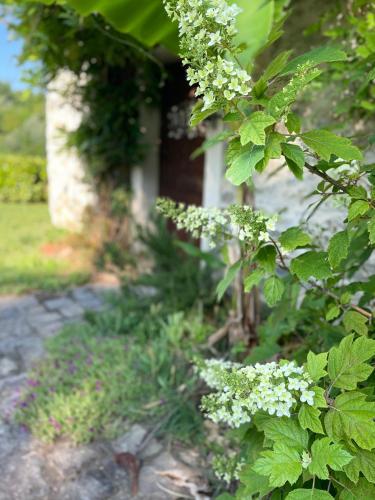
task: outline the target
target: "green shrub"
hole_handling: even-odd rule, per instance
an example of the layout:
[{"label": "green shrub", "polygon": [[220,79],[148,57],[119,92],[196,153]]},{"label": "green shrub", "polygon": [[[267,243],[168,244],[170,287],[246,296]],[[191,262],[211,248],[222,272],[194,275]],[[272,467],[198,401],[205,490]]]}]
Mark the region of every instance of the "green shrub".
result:
[{"label": "green shrub", "polygon": [[0,201],[7,202],[40,202],[46,200],[47,192],[46,188],[47,186],[46,163],[44,158],[35,156],[0,155]]},{"label": "green shrub", "polygon": [[48,354],[45,360],[38,365],[30,375],[26,387],[17,404],[16,420],[30,429],[33,434],[44,441],[50,442],[60,437],[67,437],[76,443],[87,442],[99,437],[112,438],[124,431],[125,424],[133,421],[164,422],[161,429],[178,436],[182,440],[191,439],[191,435],[198,436],[202,419],[197,410],[198,399],[195,393],[197,381],[189,362],[193,354],[191,345],[198,340],[206,337],[207,331],[195,314],[195,322],[180,312],[168,317],[166,321],[159,321],[159,334],[151,339],[141,336],[114,336],[110,331],[97,325],[72,325],[67,327],[55,338],[50,340],[47,346]]}]

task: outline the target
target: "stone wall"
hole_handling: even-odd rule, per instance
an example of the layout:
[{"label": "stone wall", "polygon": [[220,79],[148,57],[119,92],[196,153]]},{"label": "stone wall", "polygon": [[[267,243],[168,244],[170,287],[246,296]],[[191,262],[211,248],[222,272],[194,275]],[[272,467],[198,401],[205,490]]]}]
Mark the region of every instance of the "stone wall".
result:
[{"label": "stone wall", "polygon": [[97,198],[86,172],[84,161],[77,155],[73,148],[66,148],[66,135],[64,131],[74,131],[79,125],[82,114],[78,109],[79,103],[69,90],[76,83],[75,76],[70,72],[64,69],[49,86],[46,98],[46,127],[47,161],[49,207],[52,222],[55,226],[73,231],[81,231],[85,211],[96,204]]}]

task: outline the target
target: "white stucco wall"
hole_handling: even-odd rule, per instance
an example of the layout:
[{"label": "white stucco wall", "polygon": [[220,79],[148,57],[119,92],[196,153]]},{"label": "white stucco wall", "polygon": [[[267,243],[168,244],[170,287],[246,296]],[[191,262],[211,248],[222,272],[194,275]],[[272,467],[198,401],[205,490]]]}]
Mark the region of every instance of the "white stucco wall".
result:
[{"label": "white stucco wall", "polygon": [[84,162],[73,149],[66,147],[66,136],[63,130],[74,131],[79,125],[82,115],[75,105],[80,104],[74,101],[74,96],[68,91],[75,82],[75,75],[64,69],[49,86],[46,98],[46,127],[47,161],[49,207],[52,223],[58,227],[74,231],[81,231],[85,212],[87,208],[96,205],[97,198],[92,185],[88,179]]}]

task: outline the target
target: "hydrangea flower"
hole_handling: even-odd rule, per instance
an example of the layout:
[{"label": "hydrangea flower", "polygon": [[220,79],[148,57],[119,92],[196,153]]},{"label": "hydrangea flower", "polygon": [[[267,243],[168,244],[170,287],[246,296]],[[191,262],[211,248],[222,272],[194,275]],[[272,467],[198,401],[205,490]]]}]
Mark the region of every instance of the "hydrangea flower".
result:
[{"label": "hydrangea flower", "polygon": [[196,95],[202,96],[204,105],[203,110],[210,108],[215,104],[220,105],[237,97],[249,95],[251,88],[249,84],[250,76],[239,64],[233,56],[234,48],[234,37],[237,33],[236,26],[236,17],[242,10],[235,4],[230,5],[224,0],[164,0],[165,9],[171,19],[178,22],[181,54],[183,58],[183,64],[189,66],[187,70],[187,77],[190,84],[197,85]]},{"label": "hydrangea flower", "polygon": [[171,219],[176,224],[177,228],[190,232],[194,238],[206,238],[209,242],[211,247],[215,247],[220,240],[226,240],[236,238],[245,243],[250,244],[266,241],[270,239],[268,231],[275,227],[277,216],[268,217],[260,211],[253,210],[250,206],[232,205],[225,209],[196,207],[195,205],[186,206],[183,202],[178,204],[168,199],[162,198],[157,201],[157,209],[163,215]]},{"label": "hydrangea flower", "polygon": [[304,403],[313,406],[315,394],[311,387],[313,382],[303,368],[298,366],[293,362],[282,361],[263,364],[258,363],[253,366],[244,366],[240,364],[219,360],[207,360],[198,369],[201,377],[209,387],[217,390],[202,399],[202,408],[210,419],[217,423],[222,422],[232,427],[238,427],[243,424],[251,421],[252,416],[261,411],[280,417],[285,416],[290,417],[293,409],[298,403]]}]

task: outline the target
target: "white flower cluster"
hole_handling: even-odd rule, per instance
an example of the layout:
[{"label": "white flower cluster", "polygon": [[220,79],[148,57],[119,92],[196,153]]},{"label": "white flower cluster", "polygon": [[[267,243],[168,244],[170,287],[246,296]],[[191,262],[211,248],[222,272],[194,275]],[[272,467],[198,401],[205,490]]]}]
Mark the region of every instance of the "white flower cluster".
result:
[{"label": "white flower cluster", "polygon": [[202,237],[207,239],[211,247],[215,247],[220,239],[226,239],[237,238],[246,243],[251,243],[265,241],[269,241],[269,236],[268,231],[273,230],[277,219],[277,215],[270,218],[266,216],[260,211],[255,211],[249,206],[233,205],[225,209],[196,207],[195,205],[186,206],[182,203],[177,204],[171,200],[160,198],[157,203],[157,209],[165,216],[172,219],[178,229],[190,232],[194,238],[198,238]]},{"label": "white flower cluster", "polygon": [[250,75],[234,60],[227,60],[234,48],[233,39],[237,31],[235,25],[237,16],[242,10],[235,4],[230,5],[224,0],[164,0],[165,8],[169,16],[179,24],[180,46],[184,64],[189,66],[187,73],[188,80],[193,85],[198,84],[196,95],[203,95],[204,109],[208,109],[216,103],[223,102],[223,99],[229,101],[238,96],[248,95],[251,89],[249,85]]},{"label": "white flower cluster", "polygon": [[207,360],[199,369],[200,375],[211,388],[216,389],[217,392],[204,397],[202,401],[202,406],[208,417],[217,423],[222,421],[232,427],[238,427],[244,423],[250,422],[253,415],[260,411],[266,412],[270,415],[283,416],[290,416],[293,408],[298,402],[313,406],[315,393],[311,389],[312,381],[302,367],[298,367],[294,362],[281,361],[280,363],[272,362],[265,364],[257,364],[253,366],[246,366],[219,360]]},{"label": "white flower cluster", "polygon": [[212,460],[212,467],[216,476],[228,484],[235,480],[239,480],[239,475],[246,463],[244,459],[239,458],[237,453],[233,451],[226,451],[226,453],[222,455],[215,455]]},{"label": "white flower cluster", "polygon": [[277,214],[271,217],[265,216],[262,212],[253,210],[252,207],[245,205],[242,206],[234,205],[229,208],[231,216],[231,221],[235,231],[238,233],[238,237],[240,241],[248,242],[261,241],[266,242],[270,240],[269,231],[275,230],[275,226],[278,218]]}]

